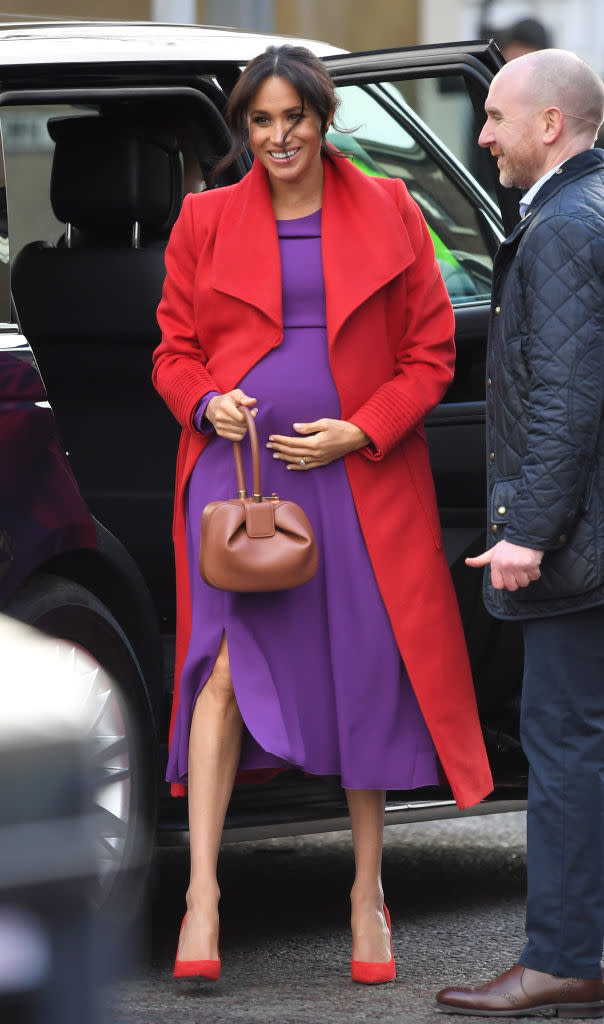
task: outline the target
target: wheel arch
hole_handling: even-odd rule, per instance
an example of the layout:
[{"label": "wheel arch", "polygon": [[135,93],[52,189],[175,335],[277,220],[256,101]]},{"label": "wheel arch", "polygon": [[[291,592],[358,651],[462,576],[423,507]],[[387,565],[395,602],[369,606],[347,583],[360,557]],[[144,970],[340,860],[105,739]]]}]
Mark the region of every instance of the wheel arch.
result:
[{"label": "wheel arch", "polygon": [[98,543],[95,549],[74,549],[59,553],[37,568],[36,572],[48,572],[80,584],[100,599],[119,624],[133,649],[142,671],[146,685],[156,727],[158,730],[162,701],[163,679],[163,654],[158,613],[146,582],[136,562],[116,537],[100,523],[93,519]]}]

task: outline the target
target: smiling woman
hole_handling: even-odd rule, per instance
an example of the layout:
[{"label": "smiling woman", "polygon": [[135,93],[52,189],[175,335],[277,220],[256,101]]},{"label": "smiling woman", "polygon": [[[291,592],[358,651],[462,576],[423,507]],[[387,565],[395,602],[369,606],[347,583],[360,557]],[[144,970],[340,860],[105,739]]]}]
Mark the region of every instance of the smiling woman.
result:
[{"label": "smiling woman", "polygon": [[[323,176],[321,156],[322,133],[320,116],[313,109],[305,106],[293,85],[281,77],[271,76],[260,87],[254,96],[254,106],[248,113],[249,145],[255,157],[268,171],[276,218],[283,219],[314,212],[320,206]],[[330,115],[327,126],[332,124]]]},{"label": "smiling woman", "polygon": [[[175,534],[180,615],[168,778],[179,794],[188,786],[191,854],[191,875],[174,976],[216,978],[219,974],[217,857],[224,817],[236,773],[273,772],[296,766],[309,774],[340,776],[350,811],[356,871],[352,894],[352,979],[367,983],[392,981],[396,975],[381,881],[381,847],[386,789],[408,789],[437,784],[444,768],[460,807],[476,802],[491,789],[461,624],[443,548],[422,420],[443,396],[454,372],[453,315],[426,223],[401,181],[368,178],[325,140],[337,107],[333,83],[320,61],[302,47],[271,47],[249,64],[230,96],[227,112],[235,137],[226,166],[248,141],[256,160],[240,184],[187,197],[166,252],[167,275],[158,315],[163,339],[155,353],[154,384],[183,426],[176,493]],[[267,452],[261,475],[268,492],[283,493],[302,506],[311,522],[321,557],[317,574],[301,587],[260,594],[217,592],[201,580],[195,566],[202,508],[212,500],[229,497],[232,445],[247,433],[241,406],[250,409]]]},{"label": "smiling woman", "polygon": [[[294,107],[287,113],[296,119],[310,110],[318,120],[322,154],[326,155],[328,149],[325,136],[339,104],[332,81],[323,64],[309,50],[301,47],[286,47],[295,58],[288,61],[283,59],[283,47],[270,47],[266,52],[250,62],[231,94],[228,105],[228,116],[233,135],[233,143],[230,151],[218,165],[217,170],[230,165],[247,145],[250,127],[250,121],[259,102],[259,91],[271,79],[277,79],[284,85],[289,84],[292,90],[289,94]],[[295,122],[290,120],[284,127],[284,135]],[[283,135],[279,140],[279,148],[283,147]]]}]

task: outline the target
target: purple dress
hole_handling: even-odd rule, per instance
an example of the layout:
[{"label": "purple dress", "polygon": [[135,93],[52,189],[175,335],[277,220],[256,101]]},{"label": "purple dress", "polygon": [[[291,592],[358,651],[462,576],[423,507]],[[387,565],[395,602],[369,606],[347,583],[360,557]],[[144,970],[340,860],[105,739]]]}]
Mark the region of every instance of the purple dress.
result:
[{"label": "purple dress", "polygon": [[[214,434],[193,470],[187,490],[187,540],[191,587],[192,635],[182,673],[179,706],[168,762],[167,780],[186,784],[190,723],[195,702],[214,665],[224,631],[227,641],[233,685],[245,726],[240,769],[298,768],[314,775],[339,775],[344,788],[405,789],[438,783],[439,773],[436,753],[403,664],[364,543],[343,460],[306,472],[291,472],[264,447],[271,433],[293,435],[292,422],[309,422],[322,417],[341,418],[339,400],[329,366],[321,249],[321,210],[304,218],[277,222],[282,266],[284,338],[281,345],[264,356],[238,384],[258,401],[257,429],[260,443],[263,492],[293,500],[303,507],[314,529],[320,553],[318,574],[300,588],[270,593],[238,594],[214,590],[201,580],[197,565],[201,512],[208,501],[237,495],[232,444]],[[251,462],[246,442],[242,444],[247,480],[251,482]]]}]

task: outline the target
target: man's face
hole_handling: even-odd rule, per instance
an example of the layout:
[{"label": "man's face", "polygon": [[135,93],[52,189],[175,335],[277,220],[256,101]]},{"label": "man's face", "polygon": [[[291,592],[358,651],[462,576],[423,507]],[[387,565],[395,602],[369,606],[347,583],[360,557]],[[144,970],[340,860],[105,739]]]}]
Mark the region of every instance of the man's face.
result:
[{"label": "man's face", "polygon": [[526,72],[516,72],[512,65],[508,65],[493,79],[485,105],[486,120],[478,139],[480,147],[488,148],[497,159],[500,181],[504,187],[516,187],[526,190],[542,176],[546,153],[542,140],[542,128],[541,111],[537,112],[532,104],[525,88]]}]

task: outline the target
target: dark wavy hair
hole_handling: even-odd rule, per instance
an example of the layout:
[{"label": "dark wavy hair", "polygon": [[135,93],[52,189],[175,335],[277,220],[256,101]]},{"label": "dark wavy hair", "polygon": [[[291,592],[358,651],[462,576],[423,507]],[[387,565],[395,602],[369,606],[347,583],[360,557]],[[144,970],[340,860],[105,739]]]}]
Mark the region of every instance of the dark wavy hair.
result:
[{"label": "dark wavy hair", "polygon": [[[321,152],[328,157],[338,155],[338,151],[328,145],[325,138],[329,123],[340,104],[332,80],[321,60],[305,47],[284,44],[280,46],[271,46],[248,63],[230,94],[225,113],[233,138],[231,149],[214,167],[213,176],[228,168],[244,150],[248,141],[247,115],[257,91],[267,79],[274,76],[282,78],[290,83],[301,98],[303,111],[307,107],[313,110],[320,118]],[[290,130],[285,134],[281,144],[285,144]]]}]

